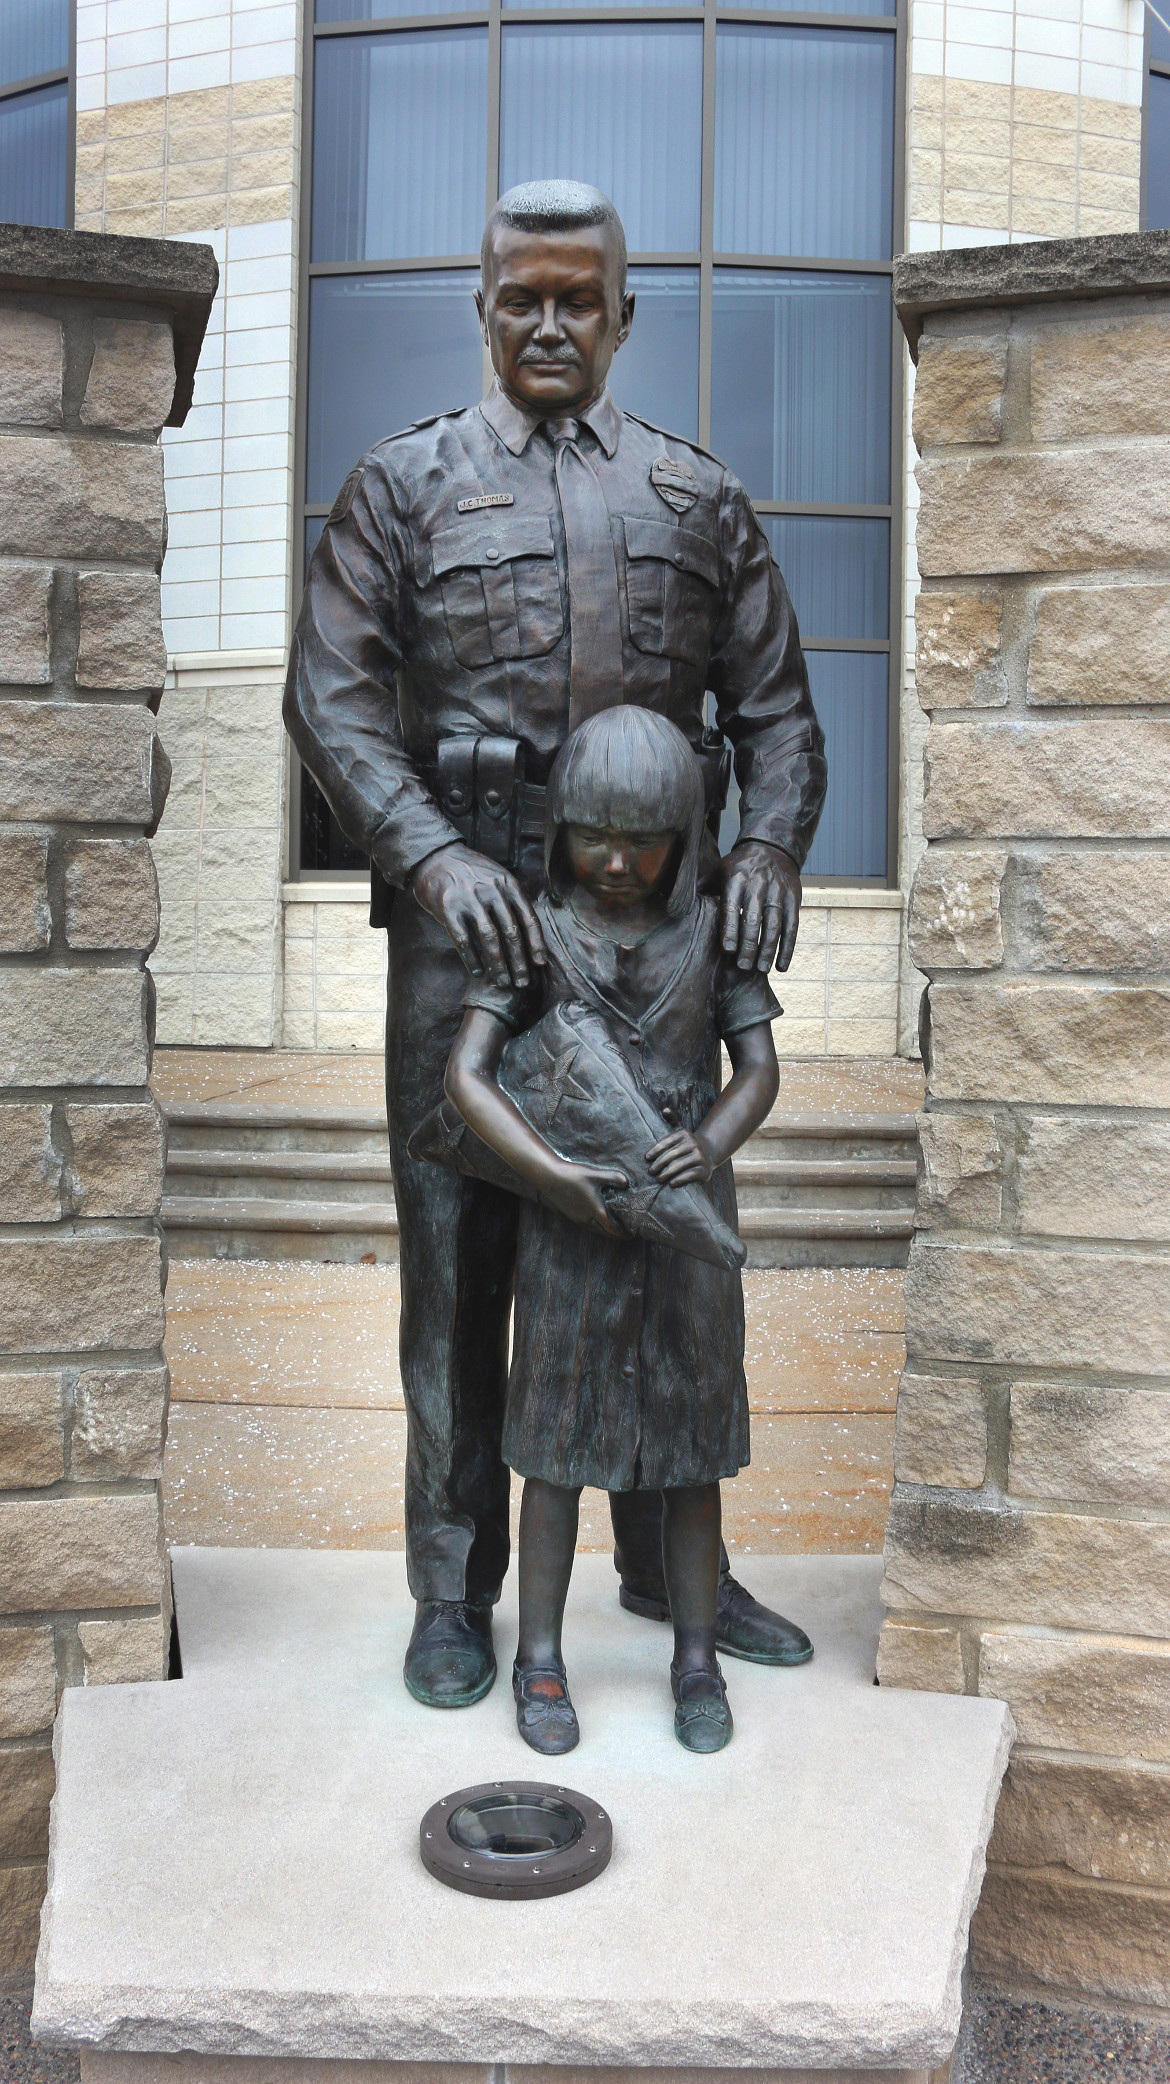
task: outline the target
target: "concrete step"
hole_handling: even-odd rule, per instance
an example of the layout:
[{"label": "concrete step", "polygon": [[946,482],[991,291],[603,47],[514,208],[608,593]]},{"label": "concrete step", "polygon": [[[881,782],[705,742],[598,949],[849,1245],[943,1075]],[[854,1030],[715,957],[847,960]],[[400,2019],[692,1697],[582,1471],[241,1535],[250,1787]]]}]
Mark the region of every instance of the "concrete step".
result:
[{"label": "concrete step", "polygon": [[[520,1741],[506,1677],[516,1640],[514,1571],[494,1618],[501,1678],[486,1699],[459,1714],[436,1714],[409,1699],[399,1673],[413,1615],[401,1556],[363,1552],[175,1549],[172,1557],[184,1678],[176,1683],[66,1688],[58,1718],[49,1874],[32,2027],[40,2041],[80,2050],[86,2084],[222,2084],[321,2084],[343,2068],[353,2084],[417,2084],[421,2064],[441,2063],[447,2084],[492,2084],[491,2064],[539,2065],[546,2084],[603,2069],[627,2083],[667,2071],[767,2072],[875,2084],[940,2084],[960,2027],[962,1964],[1013,1724],[1001,1702],[874,1687],[881,1565],[877,1557],[750,1557],[750,1588],[809,1628],[817,1655],[797,1672],[726,1663],[736,1734],[725,1754],[696,1759],[673,1739],[668,1630],[621,1614],[609,1556],[577,1557],[566,1616],[565,1652],[583,1735],[554,1773]],[[444,1888],[420,1864],[420,1819],[440,1796],[483,1782],[562,1778],[603,1806],[613,1823],[613,1860],[587,1888],[538,1902],[491,1903]]]},{"label": "concrete step", "polygon": [[[397,1231],[385,1115],[380,1108],[288,1101],[173,1101],[167,1108],[169,1151],[163,1221],[177,1256],[252,1259],[313,1259],[350,1261],[397,1256]],[[736,1158],[735,1169],[749,1267],[906,1264],[916,1185],[915,1117],[904,1112],[845,1109],[837,1113],[804,1111],[773,1114]]]},{"label": "concrete step", "polygon": [[[219,1196],[234,1191],[228,1182],[246,1183],[275,1198],[286,1194],[298,1199],[298,1188],[305,1183],[326,1183],[329,1187],[358,1190],[372,1186],[394,1187],[389,1152],[178,1148],[169,1151],[168,1179],[184,1182],[184,1192]],[[736,1157],[733,1169],[741,1196],[748,1192],[808,1188],[850,1189],[871,1191],[915,1189],[916,1165],[914,1159],[794,1159],[749,1155]],[[336,1198],[355,1198],[348,1191]]]}]

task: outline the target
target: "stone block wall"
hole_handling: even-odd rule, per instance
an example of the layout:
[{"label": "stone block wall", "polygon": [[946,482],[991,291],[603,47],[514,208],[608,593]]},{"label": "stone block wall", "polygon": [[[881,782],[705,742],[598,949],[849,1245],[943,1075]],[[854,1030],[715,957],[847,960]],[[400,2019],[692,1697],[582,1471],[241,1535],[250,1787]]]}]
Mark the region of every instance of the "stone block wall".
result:
[{"label": "stone block wall", "polygon": [[64,1685],[166,1676],[170,1609],[159,1496],[168,1384],[162,1352],[164,1261],[159,1215],[166,1135],[149,1087],[154,998],[145,962],[159,931],[159,892],[148,838],[164,808],[170,770],[153,718],[165,670],[159,578],[166,536],[160,425],[183,414],[215,280],[214,260],[200,247],[3,226],[0,248],[0,1060],[0,1977],[27,1973],[36,1947],[53,1776],[50,1730]]},{"label": "stone block wall", "polygon": [[1020,1735],[998,1814],[972,1946],[976,1966],[1004,1984],[1026,1979],[1148,2005],[1170,2005],[1170,695],[1170,234],[1147,234],[905,258],[894,289],[918,358],[914,433],[920,452],[918,692],[929,715],[924,822],[928,846],[911,894],[910,947],[929,985],[928,1080],[916,1227],[906,1285],[907,1365],[899,1393],[879,1672],[882,1683],[989,1694],[1008,1701]]}]

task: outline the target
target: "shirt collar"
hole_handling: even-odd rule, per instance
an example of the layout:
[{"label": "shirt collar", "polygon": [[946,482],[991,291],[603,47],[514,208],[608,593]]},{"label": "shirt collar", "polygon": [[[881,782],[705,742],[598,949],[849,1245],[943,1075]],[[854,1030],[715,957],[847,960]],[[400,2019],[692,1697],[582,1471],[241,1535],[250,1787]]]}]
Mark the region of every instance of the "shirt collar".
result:
[{"label": "shirt collar", "polygon": [[[483,417],[513,455],[519,456],[523,452],[536,429],[543,424],[544,417],[532,414],[512,401],[503,390],[497,377],[480,407]],[[620,435],[621,415],[607,387],[586,411],[575,416],[592,430],[608,459],[615,455]]]}]

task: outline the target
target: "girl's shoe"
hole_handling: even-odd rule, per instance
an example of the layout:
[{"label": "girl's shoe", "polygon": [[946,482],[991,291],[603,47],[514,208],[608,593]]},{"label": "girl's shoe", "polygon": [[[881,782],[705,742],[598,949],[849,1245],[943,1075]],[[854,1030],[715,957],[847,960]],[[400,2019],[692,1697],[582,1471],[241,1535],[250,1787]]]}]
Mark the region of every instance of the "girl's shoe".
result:
[{"label": "girl's shoe", "polygon": [[576,1748],[580,1733],[578,1720],[569,1695],[564,1664],[551,1667],[514,1667],[512,1681],[517,1710],[517,1727],[522,1737],[531,1748],[545,1755],[559,1755]]},{"label": "girl's shoe", "polygon": [[717,1664],[713,1670],[693,1669],[680,1673],[672,1662],[671,1683],[676,1705],[674,1726],[676,1738],[688,1750],[698,1753],[711,1753],[723,1748],[732,1738],[734,1724],[721,1671]]}]

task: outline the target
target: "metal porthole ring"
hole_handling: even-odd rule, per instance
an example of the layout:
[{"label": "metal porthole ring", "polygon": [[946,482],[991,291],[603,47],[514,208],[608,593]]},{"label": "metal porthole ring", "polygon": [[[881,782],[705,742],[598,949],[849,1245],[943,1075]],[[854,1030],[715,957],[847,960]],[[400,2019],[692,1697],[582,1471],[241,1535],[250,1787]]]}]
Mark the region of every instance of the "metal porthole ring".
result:
[{"label": "metal porthole ring", "polygon": [[445,1885],[475,1895],[517,1900],[564,1893],[586,1885],[604,1871],[612,1852],[612,1821],[597,1801],[571,1789],[541,1782],[495,1781],[458,1790],[433,1804],[420,1824],[420,1852],[425,1868]]}]

